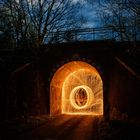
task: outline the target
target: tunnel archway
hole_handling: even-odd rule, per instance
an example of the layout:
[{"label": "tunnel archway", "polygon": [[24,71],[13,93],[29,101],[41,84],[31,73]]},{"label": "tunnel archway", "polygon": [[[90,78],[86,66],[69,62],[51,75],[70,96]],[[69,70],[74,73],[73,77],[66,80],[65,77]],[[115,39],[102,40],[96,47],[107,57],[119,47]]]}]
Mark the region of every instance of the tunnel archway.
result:
[{"label": "tunnel archway", "polygon": [[103,83],[100,75],[96,68],[85,62],[79,61],[73,61],[65,64],[58,69],[55,73],[51,81],[50,86],[50,115],[67,114],[73,114],[94,115],[103,115]]}]

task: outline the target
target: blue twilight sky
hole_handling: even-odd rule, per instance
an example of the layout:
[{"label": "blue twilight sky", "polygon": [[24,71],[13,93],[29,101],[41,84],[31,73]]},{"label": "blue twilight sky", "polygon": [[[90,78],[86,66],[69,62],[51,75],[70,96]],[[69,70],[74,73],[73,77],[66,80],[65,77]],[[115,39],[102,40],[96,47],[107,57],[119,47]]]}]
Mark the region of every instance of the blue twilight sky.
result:
[{"label": "blue twilight sky", "polygon": [[92,28],[97,27],[102,25],[99,24],[101,24],[100,20],[96,12],[97,12],[98,9],[97,8],[99,7],[95,6],[94,7],[88,4],[84,7],[83,7],[82,11],[81,11],[83,15],[87,18],[87,23],[84,25],[87,27],[91,27]]},{"label": "blue twilight sky", "polygon": [[[73,0],[74,3],[81,2],[79,3],[83,4],[83,9],[82,7],[81,12],[87,19],[87,23],[83,26],[88,27],[94,28],[97,27],[101,27],[102,25],[101,18],[100,20],[98,13],[97,15],[97,11],[100,11],[100,5],[99,7],[100,3],[102,6],[102,2],[105,3],[105,0],[89,0],[91,2],[87,2],[88,0]],[[140,0],[129,0],[129,2],[133,2],[130,4],[137,6],[139,5],[140,7]],[[126,0],[122,0],[122,4],[124,1]],[[116,1],[114,0],[114,2],[118,2]]]},{"label": "blue twilight sky", "polygon": [[92,28],[97,27],[102,25],[99,25],[100,22],[98,17],[97,16],[96,12],[99,8],[98,3],[99,0],[92,0],[97,2],[97,5],[96,3],[92,4],[91,5],[88,1],[87,3],[87,0],[74,0],[72,1],[76,4],[78,2],[79,2],[83,5],[80,12],[81,12],[81,14],[87,18],[87,23],[83,26],[86,27],[91,27]]}]

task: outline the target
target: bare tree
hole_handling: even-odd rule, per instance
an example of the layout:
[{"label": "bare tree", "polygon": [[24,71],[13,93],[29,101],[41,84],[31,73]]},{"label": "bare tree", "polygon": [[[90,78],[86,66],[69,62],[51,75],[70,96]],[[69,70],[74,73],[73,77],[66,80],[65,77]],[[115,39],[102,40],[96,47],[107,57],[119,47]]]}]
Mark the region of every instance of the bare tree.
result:
[{"label": "bare tree", "polygon": [[8,15],[8,19],[7,19],[9,26],[12,30],[12,32],[16,40],[18,47],[18,43],[27,41],[34,42],[35,45],[38,46],[42,45],[47,37],[49,36],[51,32],[57,32],[62,29],[64,29],[77,28],[81,26],[82,22],[80,17],[81,17],[79,10],[80,10],[80,3],[74,3],[73,0],[2,0],[3,2],[3,8],[5,11],[5,15]]},{"label": "bare tree", "polygon": [[[131,1],[133,0],[116,0],[118,1],[110,0],[100,0],[98,3],[99,8],[98,8],[97,12],[96,12],[101,20],[101,22],[102,26],[107,27],[112,27],[113,31],[114,31],[115,39],[121,41],[134,41],[138,39],[138,34],[140,33],[139,28],[139,7],[140,5],[136,4],[136,1],[138,0]],[[91,3],[94,5],[95,3]],[[92,0],[87,0],[90,1]],[[97,1],[96,3],[97,4]]]},{"label": "bare tree", "polygon": [[133,9],[133,13],[134,12],[140,16],[140,2],[137,0],[128,0],[128,2],[127,7],[131,9],[132,11]]},{"label": "bare tree", "polygon": [[26,11],[24,11],[22,3],[19,2],[15,0],[3,0],[3,2],[1,8],[1,10],[4,12],[1,12],[1,17],[0,17],[2,22],[1,26],[4,33],[8,31],[12,36],[14,40],[15,38],[16,46],[19,46],[21,42],[26,42],[28,37],[29,37],[29,29],[30,23],[27,18],[27,14]]}]

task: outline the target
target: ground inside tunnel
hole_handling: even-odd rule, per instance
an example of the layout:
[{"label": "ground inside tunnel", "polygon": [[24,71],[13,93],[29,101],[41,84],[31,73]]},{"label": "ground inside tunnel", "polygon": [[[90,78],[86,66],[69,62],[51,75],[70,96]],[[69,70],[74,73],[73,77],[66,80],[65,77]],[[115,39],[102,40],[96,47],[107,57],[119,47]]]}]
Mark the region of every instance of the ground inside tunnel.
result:
[{"label": "ground inside tunnel", "polygon": [[60,115],[55,117],[49,116],[44,116],[28,120],[24,122],[20,122],[19,124],[17,120],[15,125],[12,125],[15,123],[10,123],[5,126],[2,125],[0,126],[2,134],[0,136],[1,139],[6,139],[35,140],[64,140],[62,139],[69,140],[131,140],[138,139],[140,138],[139,134],[140,128],[138,122],[132,123],[132,121],[124,120],[110,120],[109,122],[105,121],[103,117],[99,116],[87,115]]}]

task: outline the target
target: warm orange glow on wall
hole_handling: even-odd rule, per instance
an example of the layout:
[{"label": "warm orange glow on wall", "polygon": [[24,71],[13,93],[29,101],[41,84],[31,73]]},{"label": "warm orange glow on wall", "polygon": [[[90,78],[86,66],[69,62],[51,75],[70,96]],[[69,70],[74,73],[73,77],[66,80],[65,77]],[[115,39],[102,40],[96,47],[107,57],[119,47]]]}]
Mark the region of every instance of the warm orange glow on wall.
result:
[{"label": "warm orange glow on wall", "polygon": [[86,114],[99,115],[103,115],[103,84],[100,76],[96,69],[90,65],[84,62],[78,61],[73,61],[64,65],[58,69],[53,78],[51,82],[50,90],[51,110],[51,114],[61,114],[59,113],[68,114]]}]

